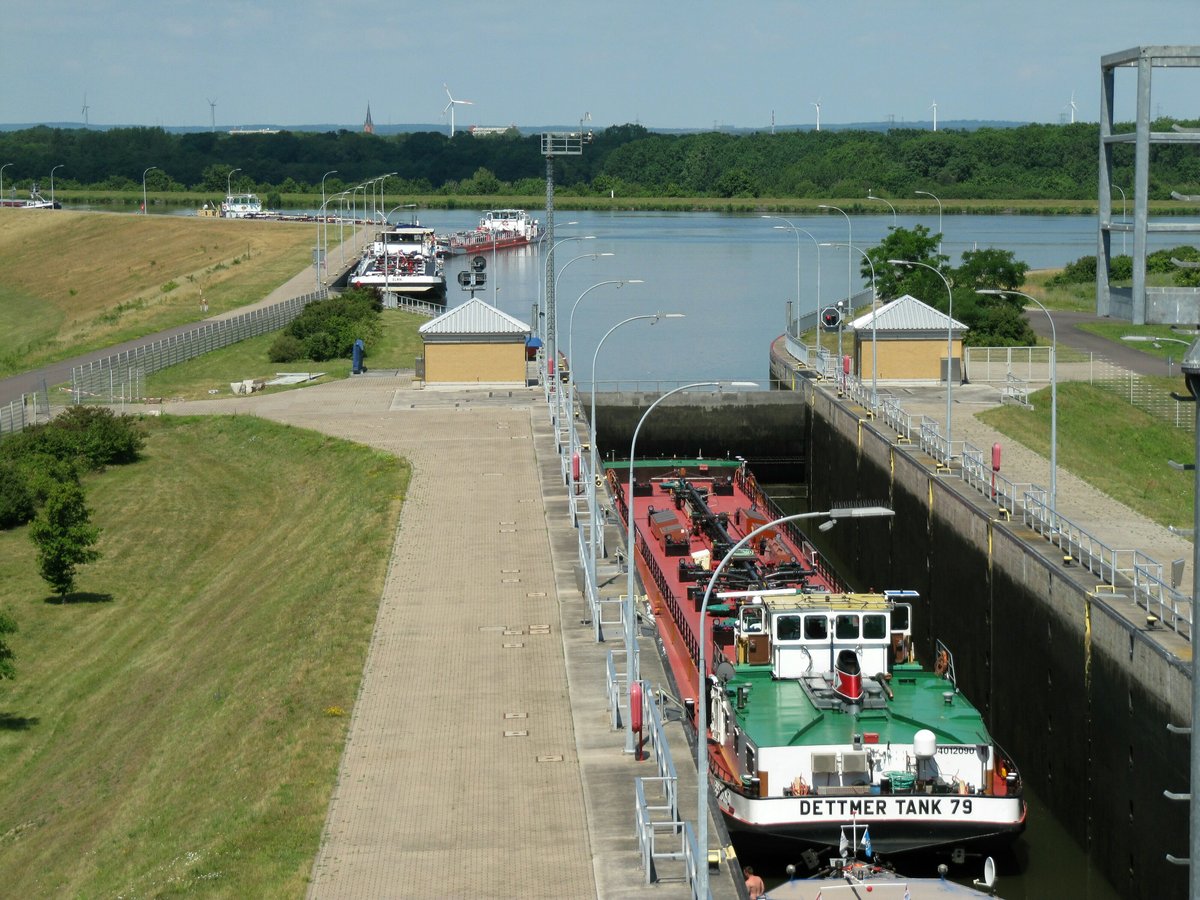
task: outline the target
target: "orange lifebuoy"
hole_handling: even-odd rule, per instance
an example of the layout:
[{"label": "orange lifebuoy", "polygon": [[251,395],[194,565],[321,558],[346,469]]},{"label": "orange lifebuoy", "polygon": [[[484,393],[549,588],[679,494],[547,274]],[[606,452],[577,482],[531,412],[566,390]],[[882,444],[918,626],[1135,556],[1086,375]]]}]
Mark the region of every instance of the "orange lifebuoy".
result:
[{"label": "orange lifebuoy", "polygon": [[945,674],[948,670],[949,666],[949,654],[945,649],[939,651],[936,657],[934,669],[936,674],[940,676]]}]

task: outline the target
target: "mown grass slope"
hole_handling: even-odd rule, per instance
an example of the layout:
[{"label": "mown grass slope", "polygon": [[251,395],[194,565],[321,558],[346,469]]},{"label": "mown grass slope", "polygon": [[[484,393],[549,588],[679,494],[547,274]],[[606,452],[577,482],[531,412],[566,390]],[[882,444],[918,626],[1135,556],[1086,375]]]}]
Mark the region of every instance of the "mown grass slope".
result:
[{"label": "mown grass slope", "polygon": [[315,853],[364,662],[408,470],[396,457],[318,434],[247,417],[146,419],[148,438],[144,461],[87,479],[89,501],[102,532],[103,559],[80,570],[76,602],[59,605],[39,577],[25,528],[0,534],[0,605],[12,611],[21,628],[13,641],[19,677],[0,686],[0,869],[6,897],[142,897],[184,894],[237,897],[302,896]]},{"label": "mown grass slope", "polygon": [[148,216],[82,212],[0,209],[0,375],[9,374],[201,318],[200,294],[202,289],[212,314],[256,302],[307,266],[314,237],[312,226],[299,223],[211,219],[183,216]]},{"label": "mown grass slope", "polygon": [[[1071,472],[1101,491],[1161,525],[1186,525],[1192,521],[1193,473],[1179,471],[1169,466],[1167,460],[1192,462],[1194,434],[1188,429],[1178,429],[1134,406],[1112,392],[1080,382],[1069,382],[1058,385],[1057,461],[1060,468]],[[1027,447],[1048,457],[1051,413],[1048,387],[1030,395],[1031,409],[1009,404],[976,414],[978,418]],[[1048,474],[1039,483],[1048,484]]]}]

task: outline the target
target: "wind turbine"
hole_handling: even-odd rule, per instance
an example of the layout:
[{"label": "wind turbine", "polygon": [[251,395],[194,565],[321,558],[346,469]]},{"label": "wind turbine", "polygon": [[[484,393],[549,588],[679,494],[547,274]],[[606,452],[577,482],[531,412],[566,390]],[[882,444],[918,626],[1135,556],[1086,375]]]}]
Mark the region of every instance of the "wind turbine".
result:
[{"label": "wind turbine", "polygon": [[87,96],[85,91],[83,100],[82,113],[84,121],[85,130],[88,126],[88,112],[90,108],[87,102]]},{"label": "wind turbine", "polygon": [[1070,101],[1068,105],[1070,109],[1070,123],[1075,125],[1076,106],[1075,95],[1074,97],[1075,92],[1072,90]]},{"label": "wind turbine", "polygon": [[933,131],[936,132],[937,130],[937,105],[936,100],[932,102],[931,107],[933,118]]},{"label": "wind turbine", "polygon": [[810,103],[816,108],[816,131],[820,132],[821,128],[820,115],[821,105],[821,101],[820,100]]},{"label": "wind turbine", "polygon": [[211,131],[215,133],[215,111],[216,101],[208,98],[208,102],[210,106],[211,124]]},{"label": "wind turbine", "polygon": [[455,114],[454,107],[457,105],[472,105],[473,101],[454,99],[447,86],[444,82],[444,88],[447,94],[449,101],[443,111],[443,117],[448,109],[450,113],[451,122],[450,129],[450,137],[453,137],[455,132]]}]

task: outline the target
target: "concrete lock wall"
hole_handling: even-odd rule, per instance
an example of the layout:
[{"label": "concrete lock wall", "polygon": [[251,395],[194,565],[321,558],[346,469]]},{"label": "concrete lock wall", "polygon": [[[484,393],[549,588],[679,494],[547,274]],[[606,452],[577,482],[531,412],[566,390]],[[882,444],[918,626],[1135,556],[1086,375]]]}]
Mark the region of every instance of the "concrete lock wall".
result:
[{"label": "concrete lock wall", "polygon": [[[1186,896],[1187,868],[1166,863],[1164,853],[1188,856],[1188,804],[1165,799],[1163,790],[1186,791],[1189,780],[1189,738],[1167,733],[1166,724],[1189,724],[1191,689],[1189,668],[1145,636],[1144,618],[1128,600],[1076,566],[1064,566],[1061,551],[1019,524],[999,520],[996,507],[953,476],[937,476],[931,459],[862,417],[862,411],[802,379],[789,404],[760,400],[746,408],[743,398],[726,397],[661,422],[678,454],[700,437],[715,457],[726,455],[713,439],[729,439],[732,446],[769,447],[795,454],[808,485],[813,510],[853,501],[888,504],[897,513],[889,526],[876,522],[843,522],[829,532],[811,534],[859,589],[912,588],[922,595],[915,622],[918,658],[932,660],[935,638],[944,641],[954,655],[959,687],[981,710],[996,740],[1014,756],[1022,776],[1124,896]],[[603,429],[598,450],[625,459],[633,428],[652,395],[610,406],[598,402],[600,423],[619,417],[625,425]],[[637,456],[643,455],[644,425]],[[732,455],[758,456],[736,449]]]}]

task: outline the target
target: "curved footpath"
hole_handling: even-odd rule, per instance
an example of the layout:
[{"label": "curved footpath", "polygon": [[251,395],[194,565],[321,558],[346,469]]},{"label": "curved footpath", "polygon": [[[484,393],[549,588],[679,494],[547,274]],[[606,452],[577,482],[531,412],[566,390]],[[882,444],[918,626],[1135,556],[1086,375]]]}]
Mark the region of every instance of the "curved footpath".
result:
[{"label": "curved footpath", "polygon": [[[163,414],[252,414],[332,434],[406,457],[413,462],[413,477],[394,540],[393,554],[309,893],[310,898],[450,897],[689,897],[681,866],[665,865],[660,884],[645,885],[634,829],[634,776],[655,774],[653,763],[625,755],[623,733],[610,729],[603,685],[607,651],[620,645],[595,643],[587,605],[576,581],[577,544],[553,436],[540,388],[417,389],[409,376],[367,376],[298,390],[240,398],[165,404]],[[677,719],[666,726],[680,777],[681,815],[694,822],[696,781],[683,726]],[[651,641],[644,638],[643,674],[654,687],[666,684]],[[728,866],[711,879],[715,898],[737,897]],[[605,591],[616,596],[624,582],[610,565]]]}]

